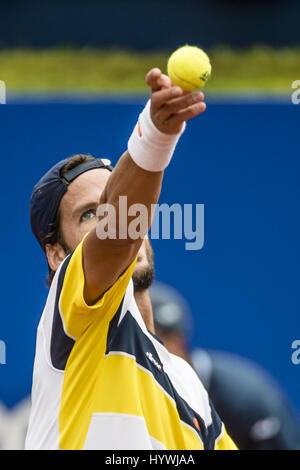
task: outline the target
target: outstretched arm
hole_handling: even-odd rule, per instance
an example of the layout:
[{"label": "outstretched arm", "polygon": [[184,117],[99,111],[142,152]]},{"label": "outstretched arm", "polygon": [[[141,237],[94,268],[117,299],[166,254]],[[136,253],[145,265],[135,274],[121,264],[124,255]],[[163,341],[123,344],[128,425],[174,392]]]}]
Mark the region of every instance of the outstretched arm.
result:
[{"label": "outstretched arm", "polygon": [[[120,159],[110,177],[100,199],[100,205],[109,204],[115,209],[115,238],[108,237],[104,239],[99,239],[99,233],[97,227],[88,234],[83,245],[83,261],[85,280],[84,296],[87,303],[91,304],[98,300],[105,291],[113,285],[135,258],[145,236],[151,225],[151,207],[158,202],[163,176],[163,171],[149,171],[136,163],[127,150]],[[151,89],[151,100],[150,113],[152,121],[158,131],[170,137],[180,133],[184,122],[202,113],[206,108],[202,93],[186,93],[180,88],[173,85],[170,79],[156,68],[147,73],[146,81]],[[133,217],[126,214],[120,214],[120,196],[127,196],[127,209],[134,204],[142,204],[149,215],[145,227],[145,232],[138,239],[134,239],[128,232],[126,238],[120,236],[129,225]],[[103,219],[103,213],[99,218],[99,224]]]}]

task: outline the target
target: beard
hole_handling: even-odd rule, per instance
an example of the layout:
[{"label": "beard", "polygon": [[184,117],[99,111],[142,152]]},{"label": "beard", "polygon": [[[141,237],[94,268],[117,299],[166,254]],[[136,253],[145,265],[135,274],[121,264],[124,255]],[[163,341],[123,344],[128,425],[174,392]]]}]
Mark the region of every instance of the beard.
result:
[{"label": "beard", "polygon": [[[147,239],[145,250],[145,256],[148,264],[144,267],[136,269],[135,270],[132,276],[133,284],[134,288],[134,292],[140,292],[147,289],[152,285],[154,278],[154,255],[152,247],[149,239]],[[59,240],[60,245],[62,246],[65,252],[66,256],[72,253],[72,250],[68,246],[62,237]],[[49,272],[46,283],[48,287],[50,287],[55,274],[56,273],[49,268]]]},{"label": "beard", "polygon": [[153,252],[152,247],[148,239],[146,246],[146,252],[147,266],[139,269],[135,270],[132,277],[134,288],[134,292],[139,292],[148,289],[152,285],[154,278],[154,256]]}]

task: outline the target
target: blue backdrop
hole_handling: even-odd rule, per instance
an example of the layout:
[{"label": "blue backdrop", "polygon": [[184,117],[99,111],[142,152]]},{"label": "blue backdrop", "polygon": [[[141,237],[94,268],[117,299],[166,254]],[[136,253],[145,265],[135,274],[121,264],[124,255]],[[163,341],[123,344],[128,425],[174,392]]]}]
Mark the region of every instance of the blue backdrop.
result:
[{"label": "blue backdrop", "polygon": [[[188,300],[194,315],[193,345],[222,349],[241,354],[260,363],[282,384],[300,410],[299,366],[292,364],[292,341],[300,338],[299,323],[299,270],[300,260],[299,237],[299,106],[279,103],[216,103],[209,100],[206,114],[189,123],[176,151],[176,155],[166,173],[160,202],[175,203],[201,203],[205,205],[205,244],[201,251],[185,251],[185,241],[153,240],[156,259],[156,278],[177,288]],[[6,365],[0,365],[0,398],[9,408],[30,392],[36,329],[47,294],[45,282],[47,267],[41,251],[30,231],[28,212],[30,195],[33,185],[48,168],[58,160],[79,152],[110,157],[114,164],[126,147],[127,141],[142,105],[139,101],[124,101],[117,99],[90,104],[13,104],[0,106],[1,202],[1,304],[0,339],[6,344]]]}]

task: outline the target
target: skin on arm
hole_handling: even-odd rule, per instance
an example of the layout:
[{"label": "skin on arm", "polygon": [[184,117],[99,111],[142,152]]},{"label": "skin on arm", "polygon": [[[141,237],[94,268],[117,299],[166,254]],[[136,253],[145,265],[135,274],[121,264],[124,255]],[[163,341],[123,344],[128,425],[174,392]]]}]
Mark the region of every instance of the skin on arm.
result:
[{"label": "skin on arm", "polygon": [[[112,286],[135,258],[143,241],[143,237],[134,240],[128,236],[124,240],[118,237],[119,232],[125,228],[118,225],[119,217],[119,196],[127,196],[127,208],[136,203],[145,205],[149,214],[147,232],[151,224],[151,205],[157,203],[159,198],[163,176],[163,172],[153,172],[147,171],[135,164],[127,150],[122,156],[111,175],[100,198],[100,204],[109,204],[114,206],[116,214],[116,238],[100,240],[97,235],[96,228],[91,231],[86,238],[83,245],[83,263],[85,279],[84,297],[87,303],[91,304],[98,300],[106,290]],[[145,79],[151,90],[151,119],[159,131],[170,135],[179,133],[184,122],[202,113],[207,108],[203,100],[203,93],[185,93],[180,87],[174,86],[169,78],[158,69],[152,69]],[[131,217],[126,217],[126,227],[130,225]]]}]

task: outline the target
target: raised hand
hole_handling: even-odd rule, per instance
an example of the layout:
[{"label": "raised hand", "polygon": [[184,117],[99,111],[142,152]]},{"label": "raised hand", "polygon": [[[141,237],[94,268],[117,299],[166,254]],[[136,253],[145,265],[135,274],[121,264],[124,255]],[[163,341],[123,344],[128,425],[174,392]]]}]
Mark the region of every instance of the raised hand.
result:
[{"label": "raised hand", "polygon": [[151,89],[151,118],[157,129],[166,134],[176,134],[180,132],[184,122],[193,118],[204,112],[207,107],[204,101],[204,94],[201,92],[185,92],[179,87],[174,85],[168,76],[162,73],[159,68],[153,68],[148,73],[146,77],[146,82]]}]

